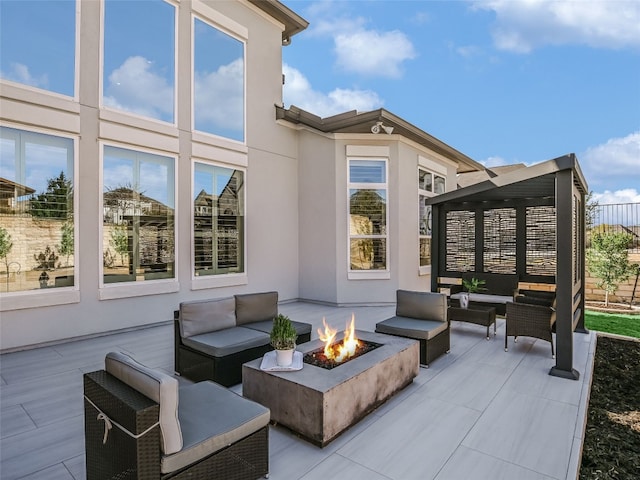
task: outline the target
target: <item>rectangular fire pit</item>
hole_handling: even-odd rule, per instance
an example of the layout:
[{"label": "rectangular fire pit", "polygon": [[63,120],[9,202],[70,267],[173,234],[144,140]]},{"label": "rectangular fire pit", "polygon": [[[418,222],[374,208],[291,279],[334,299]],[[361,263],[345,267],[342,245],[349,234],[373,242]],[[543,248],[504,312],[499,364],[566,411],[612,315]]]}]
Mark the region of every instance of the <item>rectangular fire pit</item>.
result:
[{"label": "rectangular fire pit", "polygon": [[[362,340],[377,343],[381,346],[332,369],[327,369],[304,363],[302,370],[285,372],[265,371],[260,370],[261,358],[243,364],[243,396],[258,402],[271,410],[271,420],[289,428],[313,443],[323,447],[382,403],[412,382],[419,372],[419,341],[365,331],[356,331],[357,337]],[[323,341],[315,340],[298,346],[297,350],[304,354],[322,347]]]}]

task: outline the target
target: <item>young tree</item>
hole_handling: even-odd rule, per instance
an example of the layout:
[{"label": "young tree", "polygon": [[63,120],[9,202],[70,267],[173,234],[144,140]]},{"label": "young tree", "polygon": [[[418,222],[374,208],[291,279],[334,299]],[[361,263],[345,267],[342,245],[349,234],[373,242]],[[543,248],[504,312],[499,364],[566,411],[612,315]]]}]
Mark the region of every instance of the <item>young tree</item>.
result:
[{"label": "young tree", "polygon": [[628,259],[628,253],[627,249],[632,240],[631,235],[625,233],[615,232],[597,232],[592,235],[591,242],[591,247],[586,250],[586,262],[587,268],[592,275],[598,278],[597,287],[605,290],[605,305],[609,304],[609,294],[615,293],[620,282],[625,281],[632,274],[632,267]]},{"label": "young tree", "polygon": [[74,252],[74,228],[73,224],[69,223],[64,223],[61,229],[62,235],[61,242],[58,248],[59,253],[66,256],[66,266],[69,266],[69,258]]},{"label": "young tree", "polygon": [[0,258],[4,259],[5,266],[7,279],[7,288],[8,290],[9,278],[9,268],[8,255],[14,245],[11,239],[11,236],[6,229],[0,226]]},{"label": "young tree", "polygon": [[120,255],[121,260],[121,264],[124,265],[124,255],[128,253],[128,238],[127,231],[126,227],[122,226],[115,226],[111,231],[111,239],[110,243],[114,248],[116,252]]},{"label": "young tree", "polygon": [[30,202],[30,212],[32,216],[37,217],[66,219],[72,212],[72,203],[70,200],[72,193],[72,188],[71,181],[65,175],[61,170],[59,177],[48,179],[47,190],[33,197]]}]

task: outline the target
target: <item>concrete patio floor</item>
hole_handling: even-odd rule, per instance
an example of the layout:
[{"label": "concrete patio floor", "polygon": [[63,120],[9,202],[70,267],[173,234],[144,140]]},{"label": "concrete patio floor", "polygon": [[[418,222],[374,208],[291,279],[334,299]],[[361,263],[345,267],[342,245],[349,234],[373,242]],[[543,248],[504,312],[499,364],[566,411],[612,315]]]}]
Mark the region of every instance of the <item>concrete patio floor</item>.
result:
[{"label": "concrete patio floor", "polygon": [[[452,323],[451,351],[420,371],[413,383],[323,449],[316,447],[278,426],[270,428],[270,479],[275,480],[342,478],[353,480],[536,479],[577,479],[595,344],[595,334],[574,334],[574,368],[581,372],[578,382],[549,376],[548,371],[554,364],[548,342],[522,337],[515,343],[509,338],[510,351],[504,352],[504,320],[499,318],[497,337],[485,340],[485,327],[457,322]],[[102,369],[105,354],[113,349],[128,352],[144,364],[173,372],[173,330],[169,323],[158,326],[2,355],[0,359],[0,476],[3,480],[22,479],[76,480],[85,478],[82,385],[82,373]],[[280,312],[313,325],[312,339],[324,316],[334,328],[342,329],[355,312],[357,329],[373,331],[376,322],[393,315],[395,307],[337,307],[298,302],[280,305]],[[231,388],[241,394],[240,385]]]}]

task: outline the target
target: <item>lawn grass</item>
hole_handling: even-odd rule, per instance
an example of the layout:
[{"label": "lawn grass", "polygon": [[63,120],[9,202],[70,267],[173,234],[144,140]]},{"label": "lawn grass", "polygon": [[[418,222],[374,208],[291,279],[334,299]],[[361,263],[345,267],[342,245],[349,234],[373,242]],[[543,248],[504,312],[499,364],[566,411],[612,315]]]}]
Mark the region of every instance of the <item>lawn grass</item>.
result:
[{"label": "lawn grass", "polygon": [[638,338],[640,338],[640,315],[620,314],[613,314],[597,312],[585,310],[585,325],[587,329]]}]

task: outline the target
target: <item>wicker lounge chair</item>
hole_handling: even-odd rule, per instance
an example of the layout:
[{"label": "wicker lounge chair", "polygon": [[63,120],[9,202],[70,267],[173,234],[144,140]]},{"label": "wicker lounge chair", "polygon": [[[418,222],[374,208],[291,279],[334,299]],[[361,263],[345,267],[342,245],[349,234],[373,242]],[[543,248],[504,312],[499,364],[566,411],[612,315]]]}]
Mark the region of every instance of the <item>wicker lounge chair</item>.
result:
[{"label": "wicker lounge chair", "polygon": [[551,348],[552,358],[555,358],[555,356],[552,333],[556,319],[556,314],[554,306],[543,305],[532,303],[524,303],[523,299],[516,299],[518,301],[506,304],[506,322],[505,345],[505,351],[509,351],[507,341],[509,336],[514,336],[514,343],[518,336],[526,336],[541,339],[550,342]]},{"label": "wicker lounge chair", "polygon": [[450,323],[447,317],[447,299],[444,293],[421,292],[402,290],[397,290],[396,316],[390,318],[376,324],[375,332],[420,340],[420,363],[428,367],[431,362],[443,354],[450,351]]},{"label": "wicker lounge chair", "polygon": [[86,479],[208,479],[215,478],[252,480],[268,475],[268,426],[270,414],[268,409],[213,382],[207,381],[178,387],[178,379],[163,372],[145,367],[126,355],[118,352],[110,352],[105,359],[105,370],[84,374],[85,441]]}]

